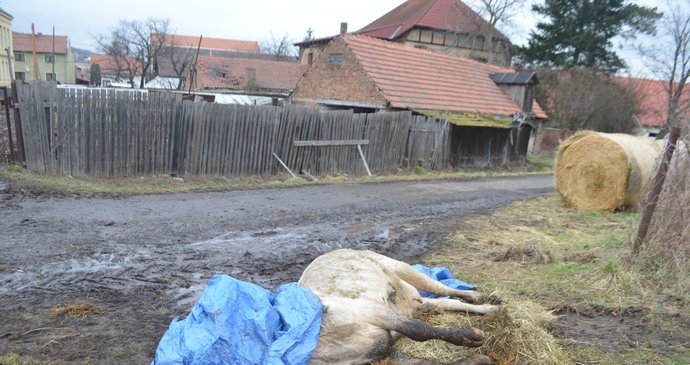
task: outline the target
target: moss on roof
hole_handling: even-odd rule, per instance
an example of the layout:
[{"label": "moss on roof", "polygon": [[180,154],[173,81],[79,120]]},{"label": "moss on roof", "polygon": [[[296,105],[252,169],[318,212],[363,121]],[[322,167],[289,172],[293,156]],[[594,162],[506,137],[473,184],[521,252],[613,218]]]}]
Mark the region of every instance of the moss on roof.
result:
[{"label": "moss on roof", "polygon": [[446,120],[455,125],[462,126],[484,127],[505,128],[512,128],[512,121],[510,117],[506,117],[502,118],[500,117],[481,114],[476,114],[464,112],[438,111],[437,110],[413,110],[417,113],[436,118]]}]

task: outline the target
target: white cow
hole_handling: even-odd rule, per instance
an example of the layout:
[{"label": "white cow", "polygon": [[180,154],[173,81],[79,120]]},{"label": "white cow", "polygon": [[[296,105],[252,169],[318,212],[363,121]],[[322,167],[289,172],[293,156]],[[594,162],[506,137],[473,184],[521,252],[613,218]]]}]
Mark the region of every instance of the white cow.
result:
[{"label": "white cow", "polygon": [[[474,302],[480,299],[480,294],[474,291],[455,290],[423,275],[407,264],[370,251],[359,251],[344,249],[325,254],[317,258],[306,268],[299,281],[299,285],[310,289],[319,297],[323,305],[323,316],[318,343],[309,364],[364,364],[385,358],[391,353],[394,341],[401,335],[420,341],[439,339],[458,345],[473,347],[481,346],[484,335],[480,330],[469,326],[456,328],[435,328],[424,322],[413,318],[416,312],[440,309],[485,314],[498,310],[499,306],[470,304],[454,299],[432,299],[420,297],[418,289],[434,294],[459,298]],[[460,363],[464,364],[490,364],[488,357],[476,356]]]}]

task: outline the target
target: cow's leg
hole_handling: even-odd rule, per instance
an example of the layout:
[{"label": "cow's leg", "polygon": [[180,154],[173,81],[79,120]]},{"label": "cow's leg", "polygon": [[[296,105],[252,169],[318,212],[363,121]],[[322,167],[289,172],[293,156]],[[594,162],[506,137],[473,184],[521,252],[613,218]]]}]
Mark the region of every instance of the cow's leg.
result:
[{"label": "cow's leg", "polygon": [[[417,359],[411,358],[408,356],[397,351],[393,351],[389,357],[395,364],[400,365],[438,365],[438,363],[427,360]],[[452,365],[489,365],[492,363],[490,358],[486,356],[476,354],[478,355],[473,355],[467,358],[450,363]]]},{"label": "cow's leg", "polygon": [[459,346],[474,347],[478,347],[482,345],[484,339],[484,335],[482,331],[476,328],[469,326],[450,328],[440,328],[434,327],[423,321],[402,316],[394,312],[389,312],[376,318],[376,323],[371,323],[390,331],[394,331],[416,341],[426,341],[434,339],[442,340]]},{"label": "cow's leg", "polygon": [[410,284],[417,289],[441,296],[448,296],[455,297],[472,302],[476,302],[483,298],[481,294],[475,291],[469,290],[459,290],[451,288],[437,281],[432,279],[416,270],[410,265],[373,252],[369,252],[371,259],[378,261],[386,267],[392,269],[393,272],[403,280]]},{"label": "cow's leg", "polygon": [[465,303],[461,301],[452,299],[436,298],[438,299],[426,298],[422,298],[422,304],[419,309],[424,312],[428,312],[437,310],[458,311],[479,314],[483,315],[493,313],[501,309],[502,306],[488,304],[478,305]]}]

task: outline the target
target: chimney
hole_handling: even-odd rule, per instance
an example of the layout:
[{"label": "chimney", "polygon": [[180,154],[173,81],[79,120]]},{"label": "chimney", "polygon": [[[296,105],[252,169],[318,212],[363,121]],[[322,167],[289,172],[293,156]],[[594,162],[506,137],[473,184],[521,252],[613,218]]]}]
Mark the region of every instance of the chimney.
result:
[{"label": "chimney", "polygon": [[348,23],[346,22],[341,22],[340,27],[340,35],[345,35],[347,32]]},{"label": "chimney", "polygon": [[256,68],[245,68],[246,76],[246,83],[245,88],[248,90],[252,91],[258,89],[258,87],[256,77]]}]

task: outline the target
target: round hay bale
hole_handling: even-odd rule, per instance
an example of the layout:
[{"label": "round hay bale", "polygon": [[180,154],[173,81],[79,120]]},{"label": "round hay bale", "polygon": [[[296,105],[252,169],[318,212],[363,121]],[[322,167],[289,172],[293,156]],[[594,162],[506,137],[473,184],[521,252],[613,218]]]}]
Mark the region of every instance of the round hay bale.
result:
[{"label": "round hay bale", "polygon": [[660,143],[650,138],[623,134],[610,134],[585,131],[577,133],[560,144],[556,158],[556,189],[573,209],[588,211],[610,211],[627,207],[635,208],[643,200],[656,164],[661,152]]}]

